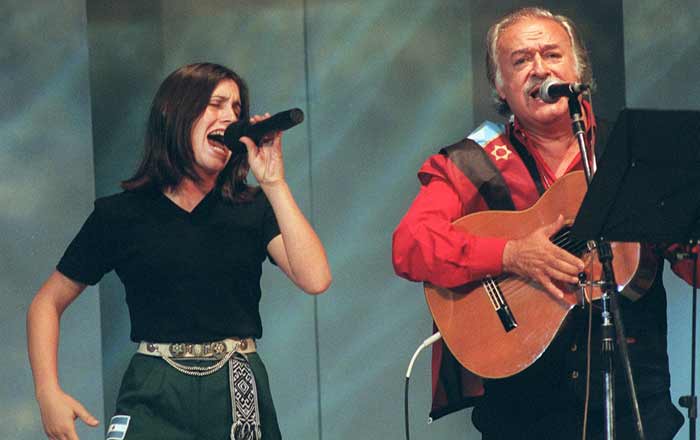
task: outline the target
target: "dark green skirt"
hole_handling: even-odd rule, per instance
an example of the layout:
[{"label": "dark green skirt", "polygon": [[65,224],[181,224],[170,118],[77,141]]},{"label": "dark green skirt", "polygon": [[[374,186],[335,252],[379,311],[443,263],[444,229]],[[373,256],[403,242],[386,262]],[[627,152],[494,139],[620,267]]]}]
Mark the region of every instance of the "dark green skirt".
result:
[{"label": "dark green skirt", "polygon": [[[227,365],[209,376],[197,377],[184,374],[176,370],[159,357],[135,354],[124,376],[117,401],[114,423],[122,422],[122,428],[117,427],[117,431],[123,431],[124,421],[128,420],[128,426],[123,436],[118,434],[114,437],[126,440],[149,440],[158,439],[181,440],[229,440],[232,423],[232,410]],[[270,390],[268,376],[264,365],[258,353],[246,354],[256,380],[262,435],[263,440],[274,440],[281,439],[277,418]],[[210,365],[211,361],[188,362],[187,365]],[[126,419],[118,416],[129,416]]]}]

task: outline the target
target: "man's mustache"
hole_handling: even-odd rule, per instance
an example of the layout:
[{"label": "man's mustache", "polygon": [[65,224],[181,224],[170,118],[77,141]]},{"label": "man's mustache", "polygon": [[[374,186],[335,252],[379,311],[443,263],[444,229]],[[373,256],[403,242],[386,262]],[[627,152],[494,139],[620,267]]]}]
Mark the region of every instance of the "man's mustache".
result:
[{"label": "man's mustache", "polygon": [[559,79],[552,75],[545,77],[531,77],[525,85],[524,89],[525,95],[532,97],[539,89],[543,82],[550,78]]}]

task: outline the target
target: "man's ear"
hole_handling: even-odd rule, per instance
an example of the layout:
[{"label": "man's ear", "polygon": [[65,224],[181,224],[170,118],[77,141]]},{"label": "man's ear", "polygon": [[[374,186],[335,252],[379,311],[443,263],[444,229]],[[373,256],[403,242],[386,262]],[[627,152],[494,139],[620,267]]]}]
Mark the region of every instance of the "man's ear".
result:
[{"label": "man's ear", "polygon": [[505,94],[503,91],[502,83],[501,85],[497,79],[494,83],[496,92],[501,100],[505,101]]},{"label": "man's ear", "polygon": [[505,94],[504,94],[499,86],[496,86],[496,89],[495,89],[498,96],[501,100],[505,102],[506,101],[505,96]]}]

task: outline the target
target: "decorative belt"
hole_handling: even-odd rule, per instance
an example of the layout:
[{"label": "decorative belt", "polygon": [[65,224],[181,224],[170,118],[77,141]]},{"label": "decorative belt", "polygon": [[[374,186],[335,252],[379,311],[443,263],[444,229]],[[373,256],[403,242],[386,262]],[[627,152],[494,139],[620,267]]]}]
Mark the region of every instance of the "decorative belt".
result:
[{"label": "decorative belt", "polygon": [[209,343],[158,343],[143,341],[138,346],[137,352],[142,354],[166,358],[196,360],[202,360],[223,359],[228,353],[237,352],[246,354],[256,352],[256,344],[254,338],[228,338],[223,340]]},{"label": "decorative belt", "polygon": [[[223,340],[209,343],[159,343],[140,341],[137,352],[141,354],[160,357],[167,363],[178,371],[184,374],[201,377],[215,373],[228,363],[229,369],[229,385],[231,398],[233,422],[230,435],[230,440],[258,440],[262,438],[260,423],[258,400],[255,378],[245,354],[256,352],[255,340],[251,338],[228,338]],[[186,365],[175,360],[192,360],[217,361],[213,364],[207,366],[191,365]]]}]

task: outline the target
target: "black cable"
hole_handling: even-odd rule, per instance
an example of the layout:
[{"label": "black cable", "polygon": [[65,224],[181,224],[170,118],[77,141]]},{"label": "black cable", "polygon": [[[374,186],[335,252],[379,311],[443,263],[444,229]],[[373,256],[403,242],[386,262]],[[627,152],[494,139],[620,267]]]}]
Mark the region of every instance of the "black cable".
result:
[{"label": "black cable", "polygon": [[688,407],[688,414],[690,417],[690,439],[695,440],[695,431],[697,415],[697,398],[695,395],[695,350],[697,330],[698,290],[697,292],[698,278],[698,254],[691,249],[693,257],[693,334],[691,338],[691,342],[694,346],[691,350],[691,369],[692,375],[690,378],[690,404]]},{"label": "black cable", "polygon": [[690,433],[692,440],[695,440],[696,435],[697,401],[695,394],[695,382],[696,360],[696,352],[697,302],[697,278],[698,274],[697,265],[698,254],[693,251],[693,264],[694,268],[693,273],[693,300],[692,311],[693,315],[692,328],[692,341],[691,360],[692,366],[691,370],[693,374],[691,378],[691,392],[692,406],[691,413],[692,419],[690,424],[691,428]]},{"label": "black cable", "polygon": [[688,409],[689,427],[689,436],[690,440],[695,440],[696,436],[697,400],[695,393],[696,352],[697,315],[697,266],[698,254],[694,251],[693,246],[697,245],[698,241],[692,240],[690,243],[691,247],[690,256],[685,256],[682,258],[692,258],[693,269],[692,286],[692,316],[691,320],[692,324],[691,343],[691,394],[679,397],[679,405]]},{"label": "black cable", "polygon": [[405,381],[405,388],[404,405],[405,427],[405,434],[406,440],[410,440],[409,419],[409,409],[408,398],[409,382],[410,378],[406,376]]}]

